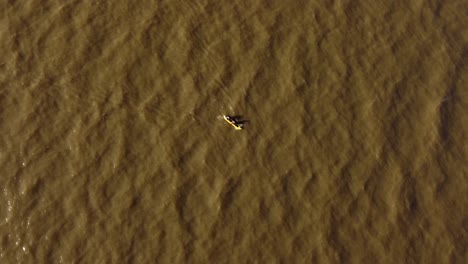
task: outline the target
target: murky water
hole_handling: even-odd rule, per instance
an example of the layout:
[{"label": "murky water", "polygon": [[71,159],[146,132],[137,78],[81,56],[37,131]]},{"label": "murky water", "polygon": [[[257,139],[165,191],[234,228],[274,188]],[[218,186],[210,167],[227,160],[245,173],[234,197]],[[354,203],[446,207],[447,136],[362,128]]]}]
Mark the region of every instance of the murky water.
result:
[{"label": "murky water", "polygon": [[[467,1],[456,0],[436,1],[185,1],[0,1],[0,186],[0,263],[467,263],[467,205],[468,58]],[[221,119],[222,114],[241,115],[247,120],[244,130],[236,131]]]}]

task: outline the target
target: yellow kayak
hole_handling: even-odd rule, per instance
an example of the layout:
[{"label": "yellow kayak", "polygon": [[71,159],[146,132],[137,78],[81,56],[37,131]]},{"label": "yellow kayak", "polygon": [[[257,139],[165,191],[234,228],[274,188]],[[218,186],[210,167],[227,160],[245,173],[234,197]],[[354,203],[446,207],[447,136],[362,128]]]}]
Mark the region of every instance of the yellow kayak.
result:
[{"label": "yellow kayak", "polygon": [[243,125],[241,123],[235,122],[237,121],[233,118],[229,116],[225,115],[223,115],[224,120],[227,122],[237,130],[241,130],[243,129]]}]

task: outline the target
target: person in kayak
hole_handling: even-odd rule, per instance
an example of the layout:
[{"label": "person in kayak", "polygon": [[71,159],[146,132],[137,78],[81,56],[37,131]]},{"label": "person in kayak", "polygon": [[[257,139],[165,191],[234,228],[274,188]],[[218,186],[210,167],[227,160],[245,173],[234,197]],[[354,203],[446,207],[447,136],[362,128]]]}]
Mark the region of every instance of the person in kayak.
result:
[{"label": "person in kayak", "polygon": [[231,124],[234,128],[238,130],[243,129],[243,121],[242,121],[237,118],[232,116],[225,115],[223,116],[226,121]]}]

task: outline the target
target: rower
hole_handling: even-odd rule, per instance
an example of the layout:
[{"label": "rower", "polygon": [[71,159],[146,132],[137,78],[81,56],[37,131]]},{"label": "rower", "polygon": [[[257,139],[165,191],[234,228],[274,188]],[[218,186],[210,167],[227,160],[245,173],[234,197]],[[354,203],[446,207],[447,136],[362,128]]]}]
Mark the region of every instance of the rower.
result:
[{"label": "rower", "polygon": [[236,130],[239,130],[243,129],[243,122],[241,120],[237,120],[235,119],[237,118],[226,115],[223,115],[224,120],[233,126]]}]

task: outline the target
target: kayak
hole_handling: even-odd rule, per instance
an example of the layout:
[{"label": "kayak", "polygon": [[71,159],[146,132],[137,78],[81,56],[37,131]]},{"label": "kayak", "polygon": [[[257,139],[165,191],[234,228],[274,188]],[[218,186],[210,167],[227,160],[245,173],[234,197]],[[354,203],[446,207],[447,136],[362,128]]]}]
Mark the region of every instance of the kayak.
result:
[{"label": "kayak", "polygon": [[243,128],[243,127],[242,123],[237,123],[235,119],[229,116],[225,115],[223,115],[224,120],[232,126],[237,130],[242,130]]}]

